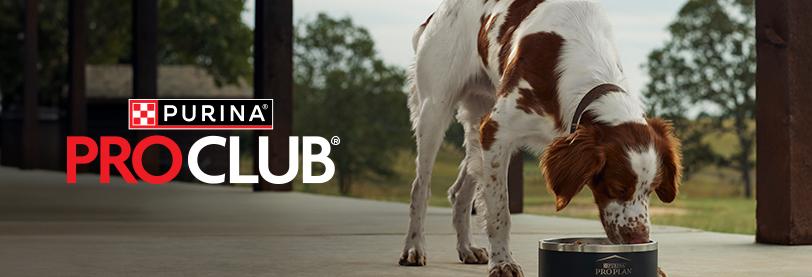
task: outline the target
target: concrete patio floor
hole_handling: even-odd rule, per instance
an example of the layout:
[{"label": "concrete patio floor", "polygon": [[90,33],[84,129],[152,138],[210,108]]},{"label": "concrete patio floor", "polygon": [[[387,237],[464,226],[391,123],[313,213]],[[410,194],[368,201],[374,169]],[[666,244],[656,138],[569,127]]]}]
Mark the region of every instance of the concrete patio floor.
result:
[{"label": "concrete patio floor", "polygon": [[[63,173],[0,168],[0,276],[485,276],[486,265],[460,265],[454,246],[455,238],[450,222],[451,212],[445,208],[430,208],[427,224],[428,266],[419,268],[398,266],[397,261],[407,223],[408,205],[294,193],[252,193],[249,189],[191,184],[177,182],[160,186],[141,184],[132,186],[115,179],[112,185],[99,185],[97,176],[83,175],[77,185],[66,185]],[[712,233],[677,227],[656,226],[652,237],[660,242],[660,265],[671,276],[812,276],[812,246],[786,247],[754,244],[752,236]],[[512,249],[528,276],[537,276],[537,241],[545,238],[582,235],[602,235],[600,224],[595,221],[528,215],[513,216]],[[475,236],[480,245],[485,245],[485,236],[480,232]]]}]

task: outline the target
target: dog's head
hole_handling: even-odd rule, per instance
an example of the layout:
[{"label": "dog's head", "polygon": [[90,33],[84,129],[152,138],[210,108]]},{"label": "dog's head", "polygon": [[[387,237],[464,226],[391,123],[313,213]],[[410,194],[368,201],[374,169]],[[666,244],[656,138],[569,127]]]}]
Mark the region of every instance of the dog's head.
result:
[{"label": "dog's head", "polygon": [[648,119],[647,124],[637,123],[626,123],[615,126],[600,126],[596,125],[580,126],[574,134],[556,139],[546,150],[541,160],[541,168],[544,174],[549,188],[556,196],[556,209],[560,210],[566,207],[573,197],[585,186],[589,186],[600,211],[600,217],[608,237],[614,243],[641,243],[649,241],[649,195],[655,191],[661,201],[668,203],[673,201],[677,193],[681,176],[680,145],[679,141],[673,134],[671,125],[660,119]]}]

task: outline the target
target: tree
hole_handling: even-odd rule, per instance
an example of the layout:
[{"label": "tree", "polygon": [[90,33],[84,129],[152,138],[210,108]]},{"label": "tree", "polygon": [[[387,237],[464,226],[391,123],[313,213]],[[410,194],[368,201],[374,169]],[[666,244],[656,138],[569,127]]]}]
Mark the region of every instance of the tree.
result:
[{"label": "tree", "polygon": [[[645,66],[652,79],[643,92],[653,105],[650,113],[672,119],[683,141],[686,170],[690,172],[705,164],[715,164],[722,167],[729,167],[738,171],[742,180],[746,197],[752,197],[752,182],[750,173],[754,166],[755,128],[753,121],[756,113],[755,98],[755,63],[754,6],[753,0],[689,0],[680,10],[676,19],[669,27],[671,37],[664,46],[651,52]],[[705,139],[706,135],[715,132],[727,132],[735,134],[737,145],[733,155],[725,156],[713,152]]]},{"label": "tree", "polygon": [[400,150],[410,145],[410,134],[405,94],[406,74],[402,69],[384,63],[376,54],[373,40],[366,30],[353,24],[350,18],[335,19],[320,13],[313,21],[299,23],[296,30],[294,64],[295,89],[294,98],[294,131],[300,135],[314,135],[328,137],[339,136],[342,142],[338,147],[333,147],[331,157],[335,162],[340,194],[348,194],[353,178],[369,173],[381,176],[392,176],[391,162]]},{"label": "tree", "polygon": [[[250,63],[252,39],[252,30],[242,22],[241,16],[244,6],[244,0],[209,1],[205,0],[159,0],[158,59],[161,64],[193,64],[204,68],[211,74],[218,85],[237,83],[240,79],[251,80],[252,67]],[[132,8],[129,1],[119,1],[87,0],[88,29],[87,44],[88,64],[131,63],[132,19]],[[42,104],[57,105],[67,89],[67,0],[49,1],[40,1],[39,32],[39,69]],[[22,89],[21,57],[23,33],[23,1],[0,1],[0,71],[0,91],[3,97],[3,104],[8,105],[18,97]]]}]

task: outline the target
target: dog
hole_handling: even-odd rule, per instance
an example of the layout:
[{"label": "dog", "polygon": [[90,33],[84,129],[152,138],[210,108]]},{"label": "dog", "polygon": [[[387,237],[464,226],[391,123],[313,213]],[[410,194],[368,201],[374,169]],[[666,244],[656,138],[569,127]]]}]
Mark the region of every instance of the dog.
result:
[{"label": "dog", "polygon": [[[413,37],[416,60],[410,71],[412,83],[408,101],[417,147],[416,176],[412,185],[409,226],[399,264],[405,266],[422,266],[426,264],[424,226],[432,168],[446,130],[456,110],[456,120],[464,126],[465,159],[461,162],[458,178],[448,191],[453,211],[453,225],[456,231],[459,259],[466,264],[488,264],[489,276],[523,276],[522,269],[513,257],[508,245],[511,221],[507,201],[507,170],[511,154],[522,148],[540,154],[540,167],[550,191],[554,194],[556,211],[565,208],[573,197],[586,186],[592,191],[604,229],[611,242],[616,244],[648,242],[650,226],[648,207],[650,194],[654,191],[662,202],[671,203],[677,194],[681,175],[680,144],[668,122],[661,119],[646,117],[644,104],[639,95],[625,90],[627,86],[607,16],[597,2],[580,0],[445,0],[440,6],[418,29]],[[475,198],[481,204],[490,246],[489,250],[472,244],[470,222],[472,203]]]}]

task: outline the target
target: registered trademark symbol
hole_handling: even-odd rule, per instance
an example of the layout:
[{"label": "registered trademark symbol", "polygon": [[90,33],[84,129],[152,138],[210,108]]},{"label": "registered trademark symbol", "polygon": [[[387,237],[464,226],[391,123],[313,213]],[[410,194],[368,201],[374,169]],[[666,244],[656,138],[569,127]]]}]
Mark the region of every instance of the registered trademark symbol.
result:
[{"label": "registered trademark symbol", "polygon": [[267,110],[269,106],[267,105],[269,104],[263,104],[262,107],[263,110]]},{"label": "registered trademark symbol", "polygon": [[337,136],[333,136],[330,141],[331,144],[335,146],[339,145],[341,142],[340,138]]}]

